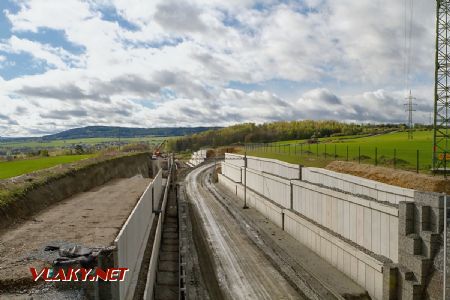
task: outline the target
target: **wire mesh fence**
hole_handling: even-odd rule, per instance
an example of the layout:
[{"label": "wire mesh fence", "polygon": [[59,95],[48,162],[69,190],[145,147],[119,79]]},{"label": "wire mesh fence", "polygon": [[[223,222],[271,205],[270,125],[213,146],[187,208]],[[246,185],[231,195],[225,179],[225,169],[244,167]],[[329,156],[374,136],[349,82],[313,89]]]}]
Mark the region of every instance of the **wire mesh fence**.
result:
[{"label": "wire mesh fence", "polygon": [[276,154],[302,158],[303,157],[315,158],[319,160],[334,161],[332,160],[350,161],[354,162],[395,168],[420,172],[430,172],[432,165],[432,152],[421,149],[414,149],[378,147],[372,145],[358,144],[320,143],[277,144],[271,144],[245,144],[246,151],[272,154]]}]

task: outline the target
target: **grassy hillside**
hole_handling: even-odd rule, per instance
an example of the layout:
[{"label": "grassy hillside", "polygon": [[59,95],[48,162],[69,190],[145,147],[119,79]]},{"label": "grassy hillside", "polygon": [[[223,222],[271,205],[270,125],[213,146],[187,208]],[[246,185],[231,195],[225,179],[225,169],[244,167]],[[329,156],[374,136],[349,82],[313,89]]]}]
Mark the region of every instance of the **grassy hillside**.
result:
[{"label": "grassy hillside", "polygon": [[407,132],[398,132],[366,137],[359,137],[351,136],[335,138],[321,138],[319,144],[308,144],[306,140],[299,140],[283,141],[267,145],[263,147],[254,147],[248,149],[248,154],[258,156],[278,159],[293,163],[297,163],[312,166],[325,166],[330,160],[343,160],[358,161],[361,156],[361,163],[368,163],[394,167],[394,154],[395,158],[396,167],[406,169],[415,169],[417,162],[417,153],[419,157],[419,169],[425,171],[430,170],[431,166],[433,131],[418,131],[414,133],[414,139],[409,142]]},{"label": "grassy hillside", "polygon": [[95,155],[71,155],[69,156],[43,157],[31,159],[11,161],[9,162],[0,162],[0,179],[3,179],[17,176],[39,170],[48,168],[65,163],[69,163],[77,161],[84,159],[93,157]]}]

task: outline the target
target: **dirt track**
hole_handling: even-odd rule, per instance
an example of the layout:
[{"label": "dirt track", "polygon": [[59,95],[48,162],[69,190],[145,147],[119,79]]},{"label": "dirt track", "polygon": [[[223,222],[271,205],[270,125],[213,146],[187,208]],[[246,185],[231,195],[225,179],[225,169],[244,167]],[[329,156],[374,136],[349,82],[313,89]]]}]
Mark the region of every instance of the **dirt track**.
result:
[{"label": "dirt track", "polygon": [[209,191],[204,186],[206,178],[202,173],[208,166],[193,170],[187,177],[187,193],[199,211],[214,258],[217,269],[216,272],[220,286],[228,299],[303,299],[287,281],[274,267],[261,251],[256,247],[230,213],[217,202]]},{"label": "dirt track", "polygon": [[48,245],[70,245],[74,243],[92,247],[107,246],[111,244],[150,180],[139,175],[131,178],[112,180],[106,184],[67,199],[37,214],[33,218],[0,233],[0,299],[2,291],[14,289],[16,285],[23,291],[24,284],[31,283],[31,278],[29,267],[39,268],[50,263],[55,257],[42,249]]}]

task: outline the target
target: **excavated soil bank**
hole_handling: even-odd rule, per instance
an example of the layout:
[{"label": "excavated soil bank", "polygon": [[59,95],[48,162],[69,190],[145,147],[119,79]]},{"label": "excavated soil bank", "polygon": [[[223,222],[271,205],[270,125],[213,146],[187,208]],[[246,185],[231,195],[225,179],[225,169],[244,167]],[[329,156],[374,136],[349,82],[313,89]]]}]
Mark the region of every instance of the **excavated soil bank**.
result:
[{"label": "excavated soil bank", "polygon": [[0,230],[7,228],[13,224],[27,219],[41,210],[50,206],[77,193],[84,192],[101,185],[115,178],[127,178],[139,174],[147,178],[156,173],[156,166],[152,164],[151,156],[147,153],[140,153],[140,154],[110,158],[97,159],[83,162],[79,165],[73,164],[61,171],[54,168],[40,172],[31,175],[27,175],[7,180],[0,181],[0,192],[5,192],[17,190],[21,192],[12,192],[10,197],[0,205]]},{"label": "excavated soil bank", "polygon": [[34,267],[39,269],[45,266],[50,267],[53,260],[57,258],[57,251],[52,252],[44,251],[45,246],[72,246],[76,244],[88,247],[103,247],[111,245],[134,207],[137,201],[152,179],[137,175],[130,178],[114,179],[105,184],[75,195],[41,211],[28,220],[0,232],[0,300],[5,292],[27,291],[36,283],[32,281],[32,277],[29,268]]},{"label": "excavated soil bank", "polygon": [[421,191],[434,192],[444,192],[450,195],[450,181],[443,178],[443,176],[433,176],[406,171],[383,167],[378,167],[370,165],[339,161],[334,161],[327,165],[326,169],[342,173],[348,174],[365,178],[405,188],[413,189]]}]

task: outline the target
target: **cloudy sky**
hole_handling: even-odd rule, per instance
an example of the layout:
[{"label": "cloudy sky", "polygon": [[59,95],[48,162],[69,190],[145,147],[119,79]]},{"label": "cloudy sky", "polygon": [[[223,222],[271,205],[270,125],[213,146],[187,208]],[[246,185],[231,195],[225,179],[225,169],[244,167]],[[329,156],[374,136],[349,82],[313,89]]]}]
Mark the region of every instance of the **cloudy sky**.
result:
[{"label": "cloudy sky", "polygon": [[405,122],[407,115],[404,111],[405,88],[412,88],[417,104],[415,118],[417,122],[429,123],[433,102],[434,34],[435,0],[414,0],[300,0],[296,1],[250,0],[0,0],[0,136],[34,136],[89,125],[111,125],[140,127],[226,125],[249,121],[258,122],[304,119],[337,119],[352,122]]}]

